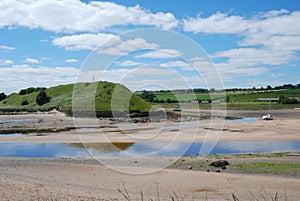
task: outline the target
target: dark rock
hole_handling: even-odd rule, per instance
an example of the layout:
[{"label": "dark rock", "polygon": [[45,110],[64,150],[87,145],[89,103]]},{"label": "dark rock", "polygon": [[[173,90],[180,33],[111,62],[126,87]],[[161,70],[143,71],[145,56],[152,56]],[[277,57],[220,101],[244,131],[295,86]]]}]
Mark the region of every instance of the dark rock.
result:
[{"label": "dark rock", "polygon": [[220,173],[221,171],[222,170],[217,170],[214,172]]},{"label": "dark rock", "polygon": [[210,164],[210,166],[219,167],[217,168],[222,168],[228,165],[230,165],[230,163],[226,160],[217,160],[219,161],[215,161]]}]

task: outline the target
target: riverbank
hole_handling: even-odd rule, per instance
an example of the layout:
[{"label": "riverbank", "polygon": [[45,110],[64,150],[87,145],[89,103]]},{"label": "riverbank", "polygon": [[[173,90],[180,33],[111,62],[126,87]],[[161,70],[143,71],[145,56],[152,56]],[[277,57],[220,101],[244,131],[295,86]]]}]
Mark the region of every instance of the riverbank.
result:
[{"label": "riverbank", "polygon": [[51,143],[78,143],[82,142],[86,143],[105,142],[203,142],[249,142],[258,141],[256,142],[296,141],[300,141],[300,133],[297,125],[300,125],[300,110],[284,110],[277,113],[274,120],[270,121],[263,121],[261,118],[261,111],[243,111],[238,111],[228,111],[232,116],[245,117],[253,117],[257,119],[247,119],[244,121],[238,121],[226,120],[219,118],[211,119],[213,120],[204,119],[185,121],[177,121],[167,120],[163,122],[139,123],[120,123],[116,122],[112,119],[103,119],[73,118],[56,111],[49,113],[34,113],[15,115],[0,115],[0,127],[1,133],[25,133],[26,135],[9,136],[1,135],[1,142]]},{"label": "riverbank", "polygon": [[[300,182],[299,177],[266,175],[260,174],[254,174],[226,173],[226,169],[219,172],[209,172],[190,170],[187,168],[164,169],[155,173],[149,174],[135,175],[119,173],[104,166],[93,160],[79,159],[41,159],[19,158],[9,158],[1,157],[0,164],[0,192],[3,200],[80,200],[84,201],[91,200],[124,200],[123,194],[130,197],[130,200],[146,200],[150,199],[157,200],[170,200],[178,198],[180,200],[233,200],[231,195],[235,195],[239,200],[270,200],[277,195],[280,200],[296,200],[300,197],[299,190],[299,186]],[[181,158],[178,162],[186,161],[188,163],[192,160],[200,162],[204,160],[209,162],[221,159],[227,159],[230,164],[228,168],[239,162],[252,162],[266,160],[269,162],[280,162],[299,163],[299,153],[290,153],[283,156],[267,155],[253,156],[247,155],[231,156],[214,156],[207,158]],[[162,158],[159,160],[170,160],[173,158]]]}]

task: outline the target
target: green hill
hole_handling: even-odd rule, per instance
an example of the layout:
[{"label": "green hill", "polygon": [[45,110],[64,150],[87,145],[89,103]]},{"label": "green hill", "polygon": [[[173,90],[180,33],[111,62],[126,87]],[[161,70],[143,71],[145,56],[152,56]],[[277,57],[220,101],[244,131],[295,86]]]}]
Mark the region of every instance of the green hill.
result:
[{"label": "green hill", "polygon": [[132,110],[148,111],[151,107],[151,105],[136,95],[131,93],[131,91],[124,86],[119,84],[107,82],[97,82],[93,83],[84,83],[61,85],[45,89],[47,96],[50,97],[50,101],[40,107],[36,102],[36,98],[39,93],[38,89],[28,94],[21,95],[18,93],[14,93],[10,95],[5,99],[0,102],[0,111],[48,111],[54,109],[62,111],[78,110],[91,111],[134,111]]}]

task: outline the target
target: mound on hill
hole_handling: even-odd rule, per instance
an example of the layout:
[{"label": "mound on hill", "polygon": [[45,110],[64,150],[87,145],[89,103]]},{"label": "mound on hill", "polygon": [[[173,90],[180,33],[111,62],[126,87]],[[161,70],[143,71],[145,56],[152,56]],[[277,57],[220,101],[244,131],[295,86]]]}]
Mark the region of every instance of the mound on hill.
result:
[{"label": "mound on hill", "polygon": [[[0,101],[0,111],[4,112],[33,111],[48,111],[54,109],[61,111],[70,111],[74,110],[79,111],[121,111],[119,112],[128,111],[149,111],[151,107],[150,103],[145,101],[133,93],[123,85],[109,82],[97,82],[93,83],[79,83],[75,84],[61,85],[45,89],[46,88],[35,88],[25,89],[20,93],[14,93],[6,97],[4,100]],[[37,105],[36,99],[41,90],[45,91],[49,101],[42,105]]]}]

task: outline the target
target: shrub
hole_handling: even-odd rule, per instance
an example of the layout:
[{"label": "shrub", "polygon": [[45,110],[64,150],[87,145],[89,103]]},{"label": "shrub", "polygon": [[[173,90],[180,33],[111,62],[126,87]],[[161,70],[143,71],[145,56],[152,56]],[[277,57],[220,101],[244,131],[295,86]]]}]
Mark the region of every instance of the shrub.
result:
[{"label": "shrub", "polygon": [[22,101],[21,105],[24,106],[29,104],[27,100],[23,100],[25,101]]},{"label": "shrub", "polygon": [[20,95],[24,95],[29,94],[34,92],[38,92],[42,90],[43,90],[47,89],[45,87],[41,87],[33,88],[35,87],[31,87],[26,89],[21,89],[19,93]]},{"label": "shrub", "polygon": [[47,96],[46,92],[43,90],[41,90],[37,96],[36,99],[36,103],[41,106],[49,102],[51,98]]},{"label": "shrub", "polygon": [[6,100],[7,95],[6,94],[2,92],[1,94],[0,92],[0,101],[4,100],[5,98]]}]

